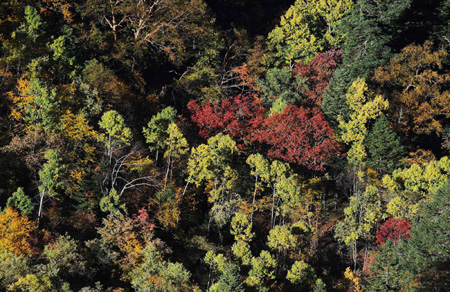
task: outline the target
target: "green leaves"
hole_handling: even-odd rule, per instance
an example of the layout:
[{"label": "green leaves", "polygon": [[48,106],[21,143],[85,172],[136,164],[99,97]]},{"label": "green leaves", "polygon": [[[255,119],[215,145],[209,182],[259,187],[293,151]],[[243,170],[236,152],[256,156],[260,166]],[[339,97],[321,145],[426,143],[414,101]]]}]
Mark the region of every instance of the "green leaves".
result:
[{"label": "green leaves", "polygon": [[46,151],[45,158],[47,161],[44,165],[42,170],[39,173],[40,182],[39,191],[41,194],[45,194],[51,197],[57,197],[59,193],[59,189],[63,187],[64,183],[62,179],[65,169],[63,162],[58,150],[52,150],[54,149]]},{"label": "green leaves", "polygon": [[308,283],[312,284],[315,281],[316,277],[314,270],[310,265],[301,260],[302,261],[295,261],[291,268],[288,272],[286,278],[288,280],[292,283],[295,284]]},{"label": "green leaves", "polygon": [[251,230],[252,230],[252,223],[251,223],[249,218],[246,214],[240,213],[236,213],[231,222],[231,234],[235,236],[235,240],[238,241],[242,241],[249,242],[253,239],[254,235]]},{"label": "green leaves", "polygon": [[111,159],[114,152],[120,148],[124,146],[129,146],[132,140],[132,134],[130,128],[126,127],[123,117],[115,110],[111,110],[105,113],[104,113],[99,124],[100,128],[103,129],[105,133],[99,136],[98,140],[104,143],[107,151],[107,156]]},{"label": "green leaves", "polygon": [[7,207],[11,207],[16,209],[20,211],[21,215],[24,215],[29,217],[32,213],[34,207],[31,200],[28,196],[26,196],[23,190],[23,188],[19,187],[16,192],[15,192],[8,198],[7,203]]},{"label": "green leaves", "polygon": [[297,246],[297,238],[290,232],[289,228],[285,225],[277,225],[270,231],[267,242],[268,247],[279,252],[284,252],[295,249]]},{"label": "green leaves", "polygon": [[150,151],[156,151],[161,150],[166,148],[165,142],[167,138],[169,125],[175,121],[176,117],[176,110],[172,107],[166,107],[160,112],[153,116],[148,124],[148,128],[143,128],[144,137],[146,138],[146,142],[151,145],[149,147]]},{"label": "green leaves", "polygon": [[102,212],[109,213],[113,213],[118,212],[121,210],[125,210],[125,204],[121,204],[120,197],[120,196],[114,188],[112,189],[111,189],[108,195],[100,199],[100,208]]}]

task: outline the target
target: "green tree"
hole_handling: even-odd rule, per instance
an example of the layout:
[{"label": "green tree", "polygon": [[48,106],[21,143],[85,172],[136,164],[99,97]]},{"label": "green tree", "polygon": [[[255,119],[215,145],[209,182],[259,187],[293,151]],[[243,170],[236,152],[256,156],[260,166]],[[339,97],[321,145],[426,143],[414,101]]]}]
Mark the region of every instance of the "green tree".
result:
[{"label": "green tree", "polygon": [[14,283],[20,278],[25,276],[30,269],[27,261],[24,257],[16,255],[12,252],[6,251],[2,251],[0,254],[0,272],[1,286],[6,287]]},{"label": "green tree", "polygon": [[364,192],[358,192],[351,196],[349,206],[344,209],[344,218],[335,225],[335,238],[340,242],[345,244],[349,249],[351,253],[351,257],[354,264],[354,270],[356,270],[358,259],[358,248],[360,242],[370,242],[372,238],[372,232],[376,226],[377,222],[381,219],[382,213],[382,208],[381,201],[378,189],[374,186],[368,185]]},{"label": "green tree", "polygon": [[199,186],[205,182],[211,183],[212,187],[209,192],[208,202],[213,203],[211,210],[211,215],[210,219],[214,219],[220,228],[229,221],[236,210],[240,197],[234,190],[237,181],[238,175],[237,171],[232,168],[233,160],[235,154],[240,153],[234,140],[230,136],[221,134],[221,133],[208,139],[207,144],[203,144],[191,149],[191,154],[188,161],[188,171],[189,175],[188,182],[192,182]]},{"label": "green tree", "polygon": [[229,264],[225,265],[224,269],[219,278],[217,282],[210,287],[209,292],[236,292],[234,291],[241,292],[245,292],[244,288],[242,284],[239,280],[239,270],[235,265]]},{"label": "green tree", "polygon": [[120,197],[120,196],[114,188],[112,189],[111,189],[108,195],[102,198],[101,199],[99,205],[100,203],[100,208],[102,212],[108,213],[112,213],[119,212],[119,210],[125,210],[125,204],[121,204]]},{"label": "green tree", "polygon": [[149,122],[146,128],[143,129],[144,136],[149,146],[150,151],[156,151],[156,157],[155,162],[159,161],[158,160],[158,153],[167,147],[165,143],[168,136],[168,131],[169,125],[173,123],[176,119],[177,115],[176,110],[170,106],[165,108],[160,112],[153,116]]},{"label": "green tree", "polygon": [[395,166],[399,164],[399,159],[404,152],[404,148],[401,144],[400,140],[396,133],[390,129],[388,120],[385,115],[381,115],[375,122],[371,130],[364,141],[368,154],[368,166],[379,171],[390,172],[394,170]]},{"label": "green tree", "polygon": [[248,266],[251,264],[252,256],[249,243],[241,240],[237,240],[231,247],[233,255],[238,259],[240,260],[243,265]]},{"label": "green tree", "polygon": [[153,244],[147,244],[143,251],[142,263],[136,268],[131,271],[132,287],[139,292],[153,291],[157,292],[159,291],[163,292],[188,291],[195,291],[195,286],[192,286],[189,281],[190,275],[189,271],[185,269],[181,263],[172,263],[164,260],[160,251],[159,252]]},{"label": "green tree", "polygon": [[34,292],[55,292],[57,291],[53,286],[50,280],[47,276],[38,276],[34,274],[27,274],[26,276],[19,278],[16,282],[12,284],[8,287],[8,291],[17,292],[21,292],[25,291],[29,292],[33,291]]},{"label": "green tree", "polygon": [[170,173],[170,180],[172,177],[173,162],[180,158],[182,156],[186,155],[188,151],[188,146],[189,146],[187,141],[184,137],[182,133],[176,124],[172,122],[168,127],[167,132],[168,136],[165,141],[165,149],[164,156],[167,160],[167,168],[165,178],[165,187],[169,178],[169,171]]},{"label": "green tree", "polygon": [[386,212],[394,217],[413,219],[416,215],[418,211],[420,203],[432,193],[438,190],[448,179],[450,170],[450,160],[446,155],[438,161],[434,160],[427,163],[421,164],[416,163],[408,167],[395,170],[391,176],[385,175],[382,180],[382,184],[387,193],[386,195],[387,199]]},{"label": "green tree", "polygon": [[296,237],[294,236],[286,225],[281,226],[277,225],[270,231],[268,236],[267,243],[268,247],[280,253],[285,253],[290,250],[296,249],[298,243]]},{"label": "green tree", "polygon": [[264,184],[267,184],[270,180],[270,166],[268,161],[262,155],[258,153],[259,154],[250,154],[246,161],[251,168],[251,174],[255,179],[255,185],[253,193],[252,206],[252,212],[250,217],[250,221],[253,222],[253,215],[255,211],[255,203],[257,192],[264,190]]},{"label": "green tree", "polygon": [[252,223],[247,215],[243,213],[240,212],[235,214],[235,215],[231,221],[231,234],[234,235],[236,241],[241,241],[250,242],[253,238],[254,237],[254,233],[252,233]]},{"label": "green tree", "polygon": [[64,285],[68,285],[68,282],[72,280],[82,278],[88,275],[88,270],[86,266],[86,261],[80,253],[80,249],[77,242],[69,236],[67,235],[58,237],[55,242],[45,247],[41,257],[45,260],[46,264],[42,269],[44,273],[48,278],[52,280],[59,285],[53,285],[61,287]]},{"label": "green tree", "polygon": [[61,158],[58,150],[52,150],[47,151],[45,155],[47,162],[43,165],[43,169],[39,173],[40,182],[39,189],[40,202],[39,205],[38,217],[40,218],[42,214],[42,210],[45,196],[52,198],[58,197],[60,190],[64,186],[64,182],[61,180],[63,175],[65,171],[65,167]]},{"label": "green tree", "polygon": [[125,124],[123,117],[116,111],[111,110],[105,113],[104,113],[99,124],[100,128],[104,130],[105,133],[99,136],[98,140],[104,143],[106,150],[106,155],[109,159],[109,162],[111,165],[113,154],[121,148],[125,146],[129,146],[132,139],[132,133],[130,129]]},{"label": "green tree", "polygon": [[275,279],[275,274],[274,270],[277,264],[277,263],[273,256],[267,251],[262,250],[258,257],[253,257],[251,261],[251,269],[249,272],[247,277],[244,282],[248,286],[257,288],[261,291],[267,291],[266,287],[266,283],[271,280]]},{"label": "green tree", "polygon": [[339,28],[340,32],[345,35],[345,41],[342,47],[343,51],[343,60],[342,65],[337,68],[330,81],[329,87],[323,98],[322,107],[325,114],[334,122],[338,114],[347,117],[349,113],[349,109],[345,102],[345,94],[353,82],[359,77],[369,80],[377,68],[387,63],[395,52],[394,45],[405,41],[404,31],[408,26],[401,22],[402,18],[408,10],[411,4],[412,0],[397,0],[377,1],[357,0],[350,14],[341,20]]},{"label": "green tree", "polygon": [[15,192],[8,198],[7,203],[7,207],[11,207],[16,209],[19,210],[21,214],[29,217],[32,213],[34,207],[31,200],[28,196],[26,196],[23,190],[23,188],[19,187],[16,192]]},{"label": "green tree", "polygon": [[450,236],[448,232],[450,224],[448,219],[450,215],[450,182],[447,180],[441,187],[430,195],[430,200],[422,202],[418,214],[418,218],[412,224],[412,228],[410,234],[411,238],[407,240],[403,239],[395,243],[389,240],[381,249],[370,269],[371,273],[367,280],[367,284],[365,288],[369,291],[445,291],[448,287],[448,274],[449,270],[448,263],[450,259]]},{"label": "green tree", "polygon": [[286,278],[288,280],[293,284],[309,284],[311,287],[312,285],[316,279],[316,275],[313,268],[308,264],[301,260],[302,261],[295,261],[291,268],[288,272]]}]

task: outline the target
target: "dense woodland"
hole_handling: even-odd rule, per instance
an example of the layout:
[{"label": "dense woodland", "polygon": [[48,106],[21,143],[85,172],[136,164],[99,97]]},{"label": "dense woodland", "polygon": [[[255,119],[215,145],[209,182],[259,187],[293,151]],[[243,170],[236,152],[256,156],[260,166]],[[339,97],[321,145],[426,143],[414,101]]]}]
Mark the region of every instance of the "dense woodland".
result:
[{"label": "dense woodland", "polygon": [[450,82],[450,0],[2,0],[0,10],[0,291],[118,291],[316,291],[450,291]]}]

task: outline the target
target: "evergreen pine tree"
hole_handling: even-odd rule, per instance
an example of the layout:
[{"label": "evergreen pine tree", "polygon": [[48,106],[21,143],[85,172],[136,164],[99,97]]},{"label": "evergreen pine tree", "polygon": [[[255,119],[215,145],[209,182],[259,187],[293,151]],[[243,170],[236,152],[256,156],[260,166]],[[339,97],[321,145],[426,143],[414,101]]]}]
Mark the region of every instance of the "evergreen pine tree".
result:
[{"label": "evergreen pine tree", "polygon": [[389,122],[386,116],[382,114],[375,122],[370,132],[364,141],[368,151],[368,166],[372,168],[387,171],[392,171],[398,163],[398,158],[404,151],[404,149],[397,134],[389,128]]}]

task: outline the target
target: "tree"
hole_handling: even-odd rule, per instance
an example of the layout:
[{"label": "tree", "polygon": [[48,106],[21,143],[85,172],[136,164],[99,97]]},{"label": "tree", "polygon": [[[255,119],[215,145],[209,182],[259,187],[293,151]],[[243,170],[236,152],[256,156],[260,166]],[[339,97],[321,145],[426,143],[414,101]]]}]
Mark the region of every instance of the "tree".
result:
[{"label": "tree", "polygon": [[36,225],[25,216],[21,216],[18,212],[9,207],[0,214],[0,251],[4,251],[11,252],[19,256],[24,256],[32,252],[32,247],[30,243],[31,236],[36,229]]},{"label": "tree", "polygon": [[63,281],[61,280],[79,279],[86,276],[88,273],[85,260],[80,253],[80,249],[76,241],[69,236],[59,236],[55,242],[45,247],[41,257],[45,259],[46,264],[44,268],[45,274],[51,279],[56,279],[58,283]]},{"label": "tree", "polygon": [[298,80],[298,90],[307,102],[321,107],[323,94],[327,91],[329,82],[333,73],[336,69],[341,59],[342,50],[332,49],[325,52],[320,52],[312,58],[311,62],[298,62],[295,67],[293,74]]},{"label": "tree", "polygon": [[268,35],[269,45],[275,52],[277,63],[292,65],[303,59],[309,61],[317,53],[323,50],[340,44],[344,36],[343,32],[339,29],[340,23],[345,16],[350,13],[353,7],[353,2],[346,0],[313,1],[297,0],[282,17],[279,25]]},{"label": "tree", "polygon": [[350,250],[352,260],[354,264],[354,271],[356,271],[358,260],[358,250],[359,242],[363,241],[368,242],[372,240],[372,232],[378,221],[382,216],[382,208],[378,188],[369,184],[364,192],[358,192],[351,196],[349,206],[344,209],[345,217],[335,225],[335,238],[340,242],[345,244]]},{"label": "tree", "polygon": [[55,292],[57,291],[53,286],[50,280],[47,276],[38,277],[37,275],[33,274],[28,274],[25,276],[20,278],[13,284],[8,287],[8,290],[14,292],[28,291],[45,292]]},{"label": "tree", "polygon": [[382,184],[389,194],[389,199],[385,211],[393,217],[397,217],[409,219],[413,219],[417,214],[421,201],[427,198],[429,194],[435,192],[445,183],[449,176],[450,162],[449,158],[445,156],[438,161],[434,160],[427,163],[419,164],[415,163],[408,167],[395,170],[391,176],[385,175],[382,180]]},{"label": "tree", "polygon": [[21,255],[16,255],[15,253],[4,250],[0,252],[0,271],[1,287],[7,287],[15,282],[20,278],[25,276],[29,272],[30,268],[27,259]]},{"label": "tree", "polygon": [[239,240],[232,245],[231,249],[233,254],[235,258],[239,259],[244,266],[250,266],[252,258],[252,254],[251,252],[249,243],[245,241]]},{"label": "tree", "polygon": [[411,224],[408,220],[404,219],[396,218],[390,218],[376,231],[376,243],[381,245],[385,244],[388,239],[396,242],[401,239],[409,239],[410,237]]},{"label": "tree", "polygon": [[235,212],[237,207],[237,204],[240,200],[240,196],[234,192],[234,187],[237,182],[238,176],[237,171],[232,168],[233,156],[239,153],[236,143],[229,135],[218,134],[209,138],[207,144],[202,144],[195,148],[192,148],[188,163],[188,171],[189,175],[188,182],[192,182],[199,186],[205,182],[210,182],[209,190],[208,202],[213,203],[211,210],[211,215],[210,219],[214,219],[220,227],[224,226]]},{"label": "tree", "polygon": [[342,115],[338,116],[339,127],[342,131],[340,138],[344,143],[351,144],[351,147],[347,154],[347,158],[350,164],[360,167],[364,164],[367,158],[367,154],[363,142],[368,133],[367,124],[370,120],[374,119],[381,115],[382,111],[388,108],[389,103],[379,95],[373,98],[368,99],[367,94],[368,87],[364,79],[358,78],[353,83],[349,89],[346,97],[346,101],[351,111],[347,122]]},{"label": "tree", "polygon": [[389,128],[390,123],[385,115],[382,115],[376,119],[371,130],[365,138],[364,143],[367,149],[368,159],[367,165],[372,168],[377,170],[386,172],[393,171],[404,151],[404,149],[397,134]]},{"label": "tree", "polygon": [[169,133],[167,131],[170,124],[174,122],[176,118],[176,110],[170,106],[165,108],[160,112],[153,116],[149,122],[146,128],[143,129],[143,132],[146,139],[146,142],[150,144],[149,148],[151,152],[156,151],[156,156],[155,163],[158,159],[158,152],[166,148],[165,142]]},{"label": "tree", "polygon": [[101,197],[100,203],[99,201],[101,211],[107,213],[113,213],[118,212],[121,210],[125,211],[125,204],[121,204],[120,197],[120,196],[114,188],[112,189],[111,189],[108,195],[102,198]]},{"label": "tree", "polygon": [[131,271],[132,285],[135,290],[140,292],[149,291],[166,291],[170,292],[181,291],[196,291],[196,287],[190,284],[190,275],[189,271],[185,269],[181,263],[172,263],[164,260],[160,251],[157,250],[155,246],[151,244],[147,244],[143,251],[143,256],[142,263],[135,270]]},{"label": "tree", "polygon": [[43,169],[39,173],[40,182],[39,189],[40,202],[39,205],[38,218],[40,218],[42,214],[42,210],[45,196],[52,198],[58,197],[59,191],[64,185],[64,183],[61,179],[65,171],[65,167],[63,163],[58,150],[50,149],[45,154],[45,159],[48,161],[43,165]]},{"label": "tree", "polygon": [[252,95],[237,95],[215,103],[208,102],[200,106],[195,100],[188,103],[188,108],[192,114],[191,118],[200,128],[200,136],[207,138],[220,133],[226,134],[236,138],[240,147],[249,143],[250,136],[253,128],[257,127],[262,118],[263,109],[258,98]]},{"label": "tree", "polygon": [[112,34],[114,42],[118,43],[131,51],[139,53],[145,50],[152,50],[158,53],[167,55],[168,59],[178,65],[189,56],[188,52],[196,42],[201,40],[206,37],[205,32],[207,10],[205,2],[198,0],[177,1],[171,0],[143,1],[132,2],[127,0],[113,1],[104,0],[100,1],[88,0],[83,8],[83,15],[92,15],[99,25],[108,29]]},{"label": "tree", "polygon": [[234,291],[241,292],[245,292],[244,288],[242,284],[239,280],[239,271],[236,266],[231,264],[232,265],[225,265],[224,269],[219,278],[217,282],[210,287],[209,292],[236,292]]},{"label": "tree", "polygon": [[253,239],[254,235],[254,233],[252,233],[252,223],[251,223],[249,218],[246,214],[242,213],[236,213],[232,220],[231,221],[231,234],[234,235],[236,241],[242,241],[249,242]]},{"label": "tree", "polygon": [[267,251],[263,250],[258,257],[253,257],[251,261],[251,269],[248,274],[248,276],[245,280],[244,283],[251,287],[254,287],[260,290],[263,290],[267,282],[271,280],[275,279],[274,267],[276,267],[277,263],[273,256]]},{"label": "tree", "polygon": [[269,163],[261,154],[257,153],[258,154],[253,154],[249,155],[246,161],[251,168],[251,175],[255,177],[255,187],[253,193],[252,208],[252,212],[250,217],[250,221],[253,222],[253,215],[255,211],[255,205],[256,195],[259,190],[264,190],[264,184],[267,184],[270,180],[270,167]]},{"label": "tree", "polygon": [[287,106],[281,114],[276,113],[264,120],[261,126],[253,132],[252,141],[257,142],[268,146],[268,150],[267,155],[272,158],[281,159],[285,161],[303,166],[313,170],[324,170],[326,165],[330,163],[331,159],[339,154],[340,146],[334,139],[334,132],[319,109],[315,108],[310,109],[305,107]]},{"label": "tree", "polygon": [[21,215],[28,216],[30,216],[34,208],[34,207],[31,200],[28,196],[26,196],[23,190],[23,188],[19,187],[16,192],[15,192],[8,198],[7,203],[7,207],[11,207],[16,209],[16,210],[20,211]]},{"label": "tree", "polygon": [[440,134],[443,130],[443,121],[441,117],[448,117],[450,113],[446,107],[450,101],[450,91],[446,90],[450,82],[450,74],[441,73],[443,59],[447,56],[447,52],[443,50],[433,51],[433,42],[427,41],[422,45],[410,45],[402,49],[401,53],[392,58],[389,65],[377,69],[375,73],[374,80],[380,84],[392,97],[392,104],[391,111],[396,127],[406,132],[411,131],[417,134],[429,134],[433,132]]},{"label": "tree", "polygon": [[166,150],[163,157],[167,159],[167,168],[165,177],[165,181],[164,185],[166,186],[169,178],[169,171],[170,173],[170,180],[172,177],[173,162],[187,154],[189,145],[187,141],[184,137],[182,133],[176,124],[172,122],[168,127],[167,131],[168,135],[167,139],[165,141],[165,146]]},{"label": "tree", "polygon": [[329,84],[329,88],[324,95],[323,99],[322,108],[325,114],[333,124],[338,116],[341,115],[347,118],[349,113],[349,109],[345,103],[346,93],[354,81],[359,77],[369,80],[377,68],[386,64],[397,50],[396,46],[400,43],[410,44],[413,40],[406,39],[404,32],[409,26],[405,23],[411,20],[405,16],[413,0],[398,0],[378,1],[356,0],[354,7],[348,15],[341,20],[339,29],[345,37],[345,41],[342,46],[343,52],[342,56],[343,58],[342,65],[334,72]]},{"label": "tree", "polygon": [[449,201],[450,197],[450,184],[447,180],[441,187],[430,195],[430,200],[422,203],[419,210],[418,215],[419,219],[412,222],[411,230],[407,239],[399,239],[395,244],[392,240],[388,240],[382,247],[370,269],[371,273],[367,280],[367,285],[365,288],[369,291],[405,291],[426,290],[445,291],[448,287],[448,274],[449,270],[447,264],[450,258],[449,245],[449,235],[447,231],[449,227],[448,217],[450,214]]},{"label": "tree", "polygon": [[116,111],[112,110],[104,113],[98,125],[103,129],[105,133],[99,136],[98,140],[105,144],[106,151],[106,155],[109,159],[109,163],[112,164],[112,157],[114,153],[122,147],[129,146],[132,139],[132,134],[130,129],[125,125],[123,117]]},{"label": "tree", "polygon": [[61,103],[60,98],[55,89],[49,89],[47,85],[38,79],[34,78],[29,80],[25,78],[19,80],[17,86],[18,95],[17,95],[10,91],[9,96],[12,101],[14,106],[11,112],[11,117],[15,120],[25,122],[25,128],[36,133],[37,129],[43,129],[47,135],[53,135],[60,126],[59,116],[60,118]]},{"label": "tree", "polygon": [[288,272],[286,278],[288,280],[293,284],[302,284],[300,283],[308,284],[312,287],[312,283],[316,280],[316,275],[313,268],[308,264],[303,261],[295,261],[291,268]]},{"label": "tree", "polygon": [[276,225],[271,231],[270,229],[269,235],[267,241],[267,246],[272,249],[280,253],[286,254],[287,251],[295,249],[297,246],[297,238],[294,236],[286,225]]}]

